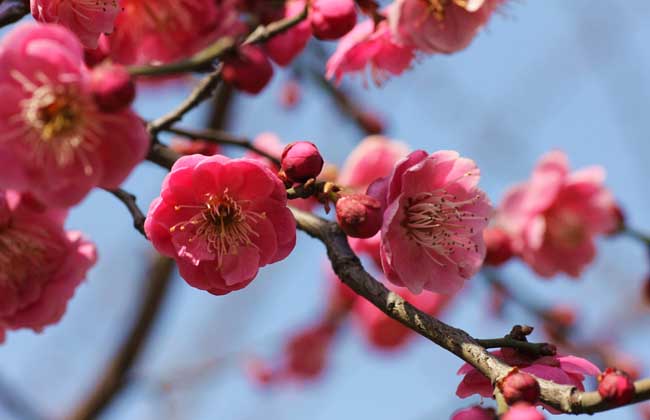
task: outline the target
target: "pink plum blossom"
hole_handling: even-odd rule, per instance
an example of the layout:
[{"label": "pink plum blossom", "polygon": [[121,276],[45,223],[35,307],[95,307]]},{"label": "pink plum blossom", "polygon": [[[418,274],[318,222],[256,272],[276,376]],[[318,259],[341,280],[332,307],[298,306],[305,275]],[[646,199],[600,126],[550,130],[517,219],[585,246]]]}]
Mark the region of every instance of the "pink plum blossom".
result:
[{"label": "pink plum blossom", "polygon": [[542,157],[534,171],[530,180],[514,187],[507,193],[498,211],[497,220],[511,235],[513,249],[539,276],[550,277],[562,272],[577,278],[582,271],[595,257],[594,236],[611,231],[618,223],[614,209],[616,204],[610,191],[604,187],[605,172],[601,167],[593,166],[573,172],[569,171],[568,159],[563,152],[553,151]]},{"label": "pink plum blossom", "polygon": [[472,160],[460,157],[455,151],[440,151],[430,155],[421,150],[412,153],[398,163],[386,183],[386,209],[381,233],[382,237],[380,250],[383,270],[390,281],[417,294],[424,289],[439,293],[454,293],[462,287],[465,280],[473,276],[481,266],[486,252],[482,234],[491,211],[489,200],[477,186],[480,176],[480,171]]},{"label": "pink plum blossom", "polygon": [[4,340],[5,331],[27,328],[40,332],[47,326],[58,322],[66,311],[67,303],[96,260],[95,247],[78,232],[64,231],[63,224],[66,213],[58,210],[44,211],[28,199],[13,191],[0,191],[0,341]]},{"label": "pink plum blossom", "polygon": [[239,0],[157,0],[121,0],[123,10],[116,20],[114,32],[109,36],[111,58],[122,64],[139,64],[167,62],[185,58],[205,47],[210,43],[222,36],[239,36],[246,32],[246,27],[240,19],[236,7]]},{"label": "pink plum blossom", "polygon": [[[586,376],[598,377],[600,370],[593,364],[587,360],[576,356],[568,355],[545,356],[537,358],[529,356],[508,348],[492,352],[492,354],[509,365],[518,367],[520,371],[533,375],[539,378],[546,379],[560,384],[571,385],[582,391],[584,390],[583,382]],[[491,399],[493,395],[493,387],[490,380],[469,364],[464,364],[457,373],[464,376],[456,391],[456,395],[461,398],[465,398],[475,394]]]},{"label": "pink plum blossom", "polygon": [[84,63],[82,46],[74,35],[66,28],[56,25],[43,25],[27,24],[18,27],[3,38],[0,48],[0,94],[4,99],[0,108],[0,165],[3,169],[0,187],[30,192],[35,198],[50,206],[65,207],[79,203],[94,186],[112,189],[117,188],[131,172],[135,165],[144,159],[149,146],[149,138],[139,117],[128,109],[106,113],[95,103],[90,74]]},{"label": "pink plum blossom", "polygon": [[312,29],[315,37],[326,40],[337,39],[349,32],[355,26],[357,17],[354,0],[312,0],[309,16]]},{"label": "pink plum blossom", "polygon": [[502,420],[544,420],[545,416],[541,413],[533,406],[526,403],[521,402],[516,404],[515,404],[502,416]]},{"label": "pink plum blossom", "polygon": [[505,0],[396,0],[389,15],[390,26],[393,34],[401,43],[426,53],[452,53],[466,48],[489,19],[493,12]]},{"label": "pink plum blossom", "polygon": [[285,368],[284,375],[290,379],[298,379],[302,380],[315,379],[321,375],[327,363],[331,345],[336,330],[330,325],[326,323],[313,326],[299,332],[288,341],[285,347]]},{"label": "pink plum blossom", "polygon": [[478,406],[474,406],[459,410],[452,415],[451,420],[495,420],[496,416],[495,410],[492,408],[486,408]]},{"label": "pink plum blossom", "polygon": [[222,295],[247,286],[257,274],[259,268],[286,258],[294,248],[296,236],[296,223],[288,208],[285,188],[280,179],[258,161],[249,159],[230,159],[220,154],[208,157],[201,155],[189,155],[179,159],[164,180],[160,196],[152,202],[145,225],[147,236],[158,251],[176,260],[181,275],[190,285],[217,295]]},{"label": "pink plum blossom", "polygon": [[345,74],[365,73],[368,68],[372,78],[376,84],[380,84],[387,80],[390,75],[399,75],[409,68],[415,56],[413,48],[409,46],[398,45],[393,39],[388,23],[384,20],[376,24],[373,20],[366,20],[355,26],[353,30],[340,39],[337,49],[329,59],[326,66],[326,78],[333,78],[339,84]]},{"label": "pink plum blossom", "polygon": [[30,0],[31,13],[37,21],[48,23],[56,23],[64,26],[74,32],[86,48],[95,49],[98,45],[98,40],[101,34],[112,32],[115,20],[120,11],[119,0]]}]

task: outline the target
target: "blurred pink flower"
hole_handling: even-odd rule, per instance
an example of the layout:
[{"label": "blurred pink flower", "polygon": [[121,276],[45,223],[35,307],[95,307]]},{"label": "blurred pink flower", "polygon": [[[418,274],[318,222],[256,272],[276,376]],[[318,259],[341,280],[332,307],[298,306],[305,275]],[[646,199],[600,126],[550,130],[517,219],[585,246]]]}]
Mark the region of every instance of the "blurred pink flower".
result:
[{"label": "blurred pink flower", "polygon": [[273,75],[273,67],[261,47],[253,45],[245,45],[240,47],[236,54],[223,59],[222,79],[231,84],[240,90],[252,94],[258,94],[267,86]]},{"label": "blurred pink flower", "polygon": [[545,416],[541,413],[533,406],[529,404],[525,403],[516,403],[502,416],[502,420],[544,420]]},{"label": "blurred pink flower", "polygon": [[296,236],[295,220],[287,207],[286,191],[281,181],[260,162],[249,159],[230,159],[220,154],[208,157],[201,155],[191,155],[179,158],[163,182],[161,196],[152,202],[145,225],[147,235],[156,249],[163,254],[175,259],[181,275],[190,285],[217,295],[222,295],[247,286],[257,274],[259,267],[285,259],[294,248]]},{"label": "blurred pink flower", "polygon": [[[305,19],[296,25],[268,40],[264,45],[265,50],[274,62],[283,67],[289,64],[303,51],[312,35],[309,19]],[[267,23],[279,20],[283,18],[290,18],[298,15],[305,9],[306,0],[288,0],[280,14],[276,13],[271,13],[263,19]]]},{"label": "blurred pink flower", "polygon": [[19,26],[3,38],[0,47],[0,94],[4,99],[0,108],[0,165],[3,169],[0,187],[28,191],[47,206],[64,207],[79,203],[95,185],[110,189],[117,188],[147,153],[149,141],[144,125],[137,115],[127,109],[116,112],[102,112],[96,104],[92,93],[90,73],[84,64],[82,47],[77,38],[69,30],[57,25],[43,25],[28,24]]},{"label": "blurred pink flower", "polygon": [[338,39],[353,29],[356,23],[357,17],[354,0],[312,0],[309,17],[314,36],[320,39],[327,40]]},{"label": "blurred pink flower", "polygon": [[492,408],[486,408],[478,406],[473,406],[468,408],[462,409],[457,411],[452,415],[451,420],[495,420],[496,416],[495,410]]},{"label": "blurred pink flower", "polygon": [[444,1],[436,0],[432,1],[424,0],[396,0],[389,15],[390,26],[393,34],[400,43],[426,53],[451,53],[459,51],[467,47],[487,21],[495,10],[505,0],[460,0]]},{"label": "blurred pink flower", "polygon": [[283,374],[290,379],[297,379],[301,380],[310,379],[315,379],[321,376],[326,365],[330,350],[330,346],[334,337],[335,330],[328,324],[319,324],[300,331],[289,339],[285,347],[285,362]]},{"label": "blurred pink flower", "polygon": [[115,20],[120,11],[119,0],[30,0],[31,13],[37,21],[48,23],[56,23],[64,26],[74,32],[86,48],[95,49],[98,45],[98,40],[101,34],[112,32]]},{"label": "blurred pink flower", "polygon": [[[583,382],[586,376],[598,377],[600,370],[593,364],[585,359],[570,355],[563,356],[559,355],[535,358],[507,348],[492,352],[492,354],[509,365],[518,367],[520,371],[561,384],[575,386],[578,390],[584,391]],[[461,398],[465,398],[475,394],[488,398],[493,398],[493,387],[490,380],[469,364],[464,364],[457,373],[464,376],[456,391],[456,395]]]},{"label": "blurred pink flower", "polygon": [[505,228],[513,238],[513,248],[536,273],[544,277],[552,277],[561,271],[573,277],[578,277],[587,264],[591,262],[595,255],[594,236],[611,231],[617,225],[617,218],[614,210],[616,204],[610,191],[603,186],[606,172],[600,167],[590,167],[570,173],[566,155],[559,151],[553,151],[542,157],[534,171],[530,180],[514,187],[507,193],[497,213],[497,222]]},{"label": "blurred pink flower", "polygon": [[413,47],[398,45],[393,39],[387,21],[382,21],[377,24],[371,20],[367,20],[356,25],[354,29],[347,34],[339,41],[336,51],[329,59],[326,66],[326,77],[335,79],[338,84],[346,73],[364,73],[369,67],[372,80],[377,84],[381,84],[391,75],[398,75],[408,69],[415,56]]},{"label": "blurred pink flower", "polygon": [[114,60],[122,64],[139,64],[168,62],[187,57],[196,52],[221,36],[238,36],[246,32],[246,25],[240,21],[237,8],[238,0],[157,0],[153,3],[149,0],[120,0],[123,10],[116,19],[114,32],[109,36],[111,56]]},{"label": "blurred pink flower", "polygon": [[0,342],[4,339],[5,330],[28,328],[40,333],[43,328],[59,321],[65,312],[68,300],[72,297],[77,286],[84,280],[86,273],[94,264],[96,260],[95,246],[83,238],[79,232],[65,232],[63,226],[65,212],[57,211],[46,211],[33,207],[30,200],[26,200],[14,191],[0,191]]},{"label": "blurred pink flower", "polygon": [[386,208],[382,230],[381,255],[383,270],[389,280],[398,286],[407,287],[414,293],[419,293],[424,289],[439,293],[454,293],[462,287],[465,280],[473,276],[480,268],[486,252],[482,234],[491,211],[489,200],[477,186],[481,174],[473,160],[460,157],[455,151],[440,151],[429,155],[424,150],[417,150],[398,162],[386,185]]}]

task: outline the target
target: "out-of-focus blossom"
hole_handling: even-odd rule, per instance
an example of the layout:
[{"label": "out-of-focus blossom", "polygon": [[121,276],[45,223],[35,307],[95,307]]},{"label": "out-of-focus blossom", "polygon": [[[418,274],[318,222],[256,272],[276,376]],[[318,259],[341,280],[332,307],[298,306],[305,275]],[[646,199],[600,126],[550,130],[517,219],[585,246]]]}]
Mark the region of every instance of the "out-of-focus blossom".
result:
[{"label": "out-of-focus blossom", "polygon": [[[292,62],[304,49],[308,42],[312,34],[309,19],[305,19],[296,25],[283,32],[276,35],[267,41],[264,45],[265,50],[274,62],[281,66],[286,66]],[[290,18],[298,15],[305,9],[306,0],[288,0],[285,4],[283,11],[281,15],[274,13],[269,15],[266,21],[276,21],[282,18]]]},{"label": "out-of-focus blossom", "polygon": [[511,240],[507,233],[502,229],[498,227],[489,227],[484,230],[484,239],[486,246],[486,250],[485,265],[500,266],[509,260],[513,255]]},{"label": "out-of-focus blossom", "polygon": [[511,407],[502,417],[502,420],[544,420],[545,418],[543,414],[538,411],[535,407],[529,404],[525,403],[517,403]]},{"label": "out-of-focus blossom", "polygon": [[295,80],[287,80],[283,85],[280,94],[280,102],[283,107],[287,109],[292,109],[296,107],[299,103],[301,99],[302,95],[302,91],[301,86],[299,82]]},{"label": "out-of-focus blossom", "polygon": [[128,71],[124,66],[107,63],[93,68],[91,75],[91,89],[95,102],[100,109],[105,112],[116,112],[124,109],[131,105],[136,96],[136,89],[135,84]]},{"label": "out-of-focus blossom", "polygon": [[222,73],[223,80],[230,83],[238,89],[251,94],[259,94],[267,85],[273,75],[273,67],[263,51],[260,47],[252,45],[245,45],[239,48],[238,52],[234,55],[224,58],[224,63]]},{"label": "out-of-focus blossom", "polygon": [[372,79],[376,84],[381,84],[391,75],[399,75],[409,68],[415,57],[414,48],[397,44],[393,38],[387,22],[384,20],[376,24],[373,20],[367,20],[356,25],[354,29],[342,38],[339,42],[336,50],[327,62],[326,69],[327,78],[334,78],[339,84],[345,74],[365,73],[368,69]]},{"label": "out-of-focus blossom", "polygon": [[320,39],[327,40],[338,39],[354,28],[357,18],[354,0],[312,0],[309,17],[314,36]]},{"label": "out-of-focus blossom", "polygon": [[505,0],[396,0],[389,15],[390,26],[393,34],[402,44],[407,45],[426,53],[452,53],[466,48],[485,24],[496,9]]},{"label": "out-of-focus blossom", "polygon": [[30,0],[31,13],[37,21],[48,23],[54,23],[62,25],[73,31],[86,48],[97,48],[99,36],[103,33],[113,32],[114,22],[120,11],[119,0]]},{"label": "out-of-focus blossom", "polygon": [[237,37],[246,32],[246,25],[240,21],[237,6],[238,0],[155,0],[121,0],[122,11],[116,19],[114,31],[109,37],[111,56],[114,60],[122,64],[142,64],[174,61],[191,55],[215,40],[223,36]]},{"label": "out-of-focus blossom", "polygon": [[[508,365],[518,367],[520,371],[561,384],[574,386],[581,391],[584,391],[583,382],[586,376],[598,377],[600,370],[593,364],[585,359],[570,355],[545,356],[537,358],[524,354],[509,348],[504,348],[491,353]],[[493,387],[490,380],[469,364],[464,364],[457,373],[464,376],[455,393],[461,398],[466,398],[475,394],[488,398],[493,398]]]},{"label": "out-of-focus blossom", "polygon": [[181,138],[173,138],[170,143],[170,148],[180,154],[184,155],[201,154],[207,156],[211,156],[220,153],[220,148],[218,144],[205,140],[193,140]]},{"label": "out-of-focus blossom", "polygon": [[591,167],[569,173],[568,159],[565,154],[559,151],[554,151],[544,156],[537,165],[530,180],[514,187],[508,192],[498,211],[497,222],[509,232],[513,241],[513,248],[536,273],[544,277],[551,277],[561,272],[577,278],[589,262],[595,257],[594,237],[612,230],[618,222],[612,209],[617,205],[610,191],[604,187],[605,171],[600,167]]},{"label": "out-of-focus blossom", "polygon": [[327,362],[331,343],[334,337],[335,330],[329,325],[318,325],[306,329],[293,336],[288,342],[285,348],[285,375],[291,378],[303,380],[316,379],[322,374]]},{"label": "out-of-focus blossom", "polygon": [[163,182],[161,196],[152,202],[145,224],[145,229],[148,237],[159,252],[175,259],[182,277],[191,285],[217,295],[222,295],[247,286],[257,274],[259,268],[286,258],[295,245],[296,233],[295,221],[287,206],[286,191],[281,181],[260,162],[249,159],[230,159],[219,154],[209,157],[201,155],[183,156],[176,162]]},{"label": "out-of-focus blossom", "polygon": [[0,179],[0,187],[30,192],[35,198],[52,207],[68,207],[81,201],[94,186],[115,189],[124,181],[136,164],[143,160],[148,149],[149,139],[142,121],[128,109],[107,113],[103,112],[95,102],[89,71],[84,64],[82,47],[75,35],[63,26],[26,24],[18,27],[4,37],[0,46],[0,93],[4,99],[0,108],[0,164],[3,173]]},{"label": "out-of-focus blossom", "polygon": [[19,193],[12,191],[0,191],[0,341],[4,340],[5,331],[27,328],[40,332],[47,326],[58,322],[66,311],[67,303],[96,260],[96,253],[94,245],[83,238],[80,232],[64,231],[63,226],[65,213],[58,210],[44,211],[40,208],[34,208],[29,199],[25,200]]},{"label": "out-of-focus blossom", "polygon": [[483,232],[491,211],[489,200],[478,187],[480,172],[472,160],[460,157],[456,151],[441,151],[431,154],[421,150],[412,153],[397,164],[386,185],[386,208],[382,230],[381,255],[383,270],[389,280],[398,286],[407,287],[414,293],[419,293],[424,289],[439,293],[454,293],[464,286],[465,280],[473,276],[479,269],[485,256]]},{"label": "out-of-focus blossom", "polygon": [[486,408],[478,406],[473,406],[468,408],[462,409],[456,412],[452,415],[451,420],[495,420],[496,416],[496,411],[492,408]]}]

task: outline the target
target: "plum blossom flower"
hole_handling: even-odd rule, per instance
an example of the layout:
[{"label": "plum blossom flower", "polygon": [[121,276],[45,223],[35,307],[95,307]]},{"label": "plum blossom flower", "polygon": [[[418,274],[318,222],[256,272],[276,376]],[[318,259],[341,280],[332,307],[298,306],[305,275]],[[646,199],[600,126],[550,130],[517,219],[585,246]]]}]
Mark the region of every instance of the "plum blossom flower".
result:
[{"label": "plum blossom flower", "polygon": [[160,252],[176,260],[181,275],[190,285],[217,295],[222,295],[247,286],[257,274],[259,268],[286,258],[294,248],[296,236],[295,220],[287,207],[286,191],[281,181],[260,162],[249,159],[230,159],[220,154],[208,157],[201,155],[191,155],[179,158],[163,182],[161,196],[152,202],[145,225],[145,230],[154,247]]},{"label": "plum blossom flower", "polygon": [[240,20],[236,6],[239,0],[157,0],[153,2],[149,0],[121,0],[123,10],[116,19],[114,32],[109,36],[111,58],[122,64],[143,64],[157,62],[169,62],[186,57],[196,52],[221,36],[237,36],[246,32],[246,26]]},{"label": "plum blossom flower", "polygon": [[399,75],[409,68],[415,56],[413,48],[409,46],[399,45],[393,39],[388,24],[385,20],[375,24],[374,20],[367,20],[356,25],[354,29],[341,38],[336,50],[327,62],[326,69],[326,77],[335,79],[338,84],[346,73],[364,73],[368,68],[374,83],[380,84],[387,80],[390,75]]},{"label": "plum blossom flower", "polygon": [[539,276],[550,277],[562,272],[574,277],[578,277],[587,264],[591,262],[595,256],[594,236],[611,231],[618,223],[615,211],[616,203],[610,191],[603,186],[605,172],[601,167],[593,166],[569,173],[568,158],[563,152],[553,151],[542,157],[534,171],[530,180],[514,187],[507,193],[497,213],[497,223],[501,224],[511,235],[513,249]]},{"label": "plum blossom flower", "polygon": [[502,417],[503,420],[544,420],[545,416],[541,413],[533,406],[524,402],[520,402],[513,405]]},{"label": "plum blossom flower", "polygon": [[84,280],[86,273],[94,264],[96,260],[95,247],[77,232],[63,230],[64,212],[57,210],[44,211],[32,205],[32,201],[14,191],[0,191],[0,341],[4,340],[5,331],[26,328],[39,332],[45,327],[59,321],[65,312],[67,304],[79,284]]},{"label": "plum blossom flower", "polygon": [[451,53],[459,51],[468,46],[496,9],[505,0],[396,0],[389,15],[389,20],[392,33],[400,43],[426,53]]},{"label": "plum blossom flower", "polygon": [[[292,62],[305,48],[312,34],[310,23],[308,19],[305,19],[282,33],[280,33],[270,39],[265,43],[264,47],[271,59],[281,66],[286,66]],[[283,18],[290,18],[298,15],[305,9],[306,0],[288,0],[279,14],[275,11],[270,13],[266,13],[264,21],[268,23],[279,20]]]},{"label": "plum blossom flower", "polygon": [[103,112],[94,100],[90,73],[84,64],[81,44],[69,30],[57,25],[42,25],[26,24],[17,28],[4,37],[0,46],[0,93],[4,99],[0,111],[0,165],[3,169],[0,187],[30,192],[36,199],[54,207],[66,207],[80,202],[94,186],[116,189],[129,174],[135,165],[144,159],[150,140],[138,116],[128,109],[111,112]]},{"label": "plum blossom flower", "polygon": [[[584,388],[583,383],[585,376],[597,377],[601,371],[593,364],[585,359],[570,355],[545,356],[537,358],[523,354],[513,349],[504,348],[491,353],[496,357],[509,365],[518,367],[520,371],[561,384],[574,386],[582,392]],[[490,380],[469,364],[464,364],[457,373],[464,376],[456,391],[456,395],[461,398],[465,398],[475,394],[488,398],[493,398],[493,389]]]},{"label": "plum blossom flower", "polygon": [[119,0],[30,0],[31,13],[36,20],[41,22],[62,24],[76,34],[86,48],[95,49],[98,45],[98,40],[101,34],[112,32],[115,20],[120,11]]},{"label": "plum blossom flower", "polygon": [[496,417],[496,411],[492,408],[486,408],[479,406],[474,406],[459,410],[452,415],[451,420],[494,420]]},{"label": "plum blossom flower", "polygon": [[430,155],[421,150],[412,153],[398,163],[385,184],[386,209],[381,234],[381,258],[384,273],[392,283],[402,287],[408,287],[410,291],[417,294],[424,289],[439,293],[454,293],[462,287],[465,280],[476,274],[482,263],[486,252],[482,234],[491,211],[489,200],[477,186],[480,176],[480,171],[472,160],[460,157],[455,151],[440,151]]}]

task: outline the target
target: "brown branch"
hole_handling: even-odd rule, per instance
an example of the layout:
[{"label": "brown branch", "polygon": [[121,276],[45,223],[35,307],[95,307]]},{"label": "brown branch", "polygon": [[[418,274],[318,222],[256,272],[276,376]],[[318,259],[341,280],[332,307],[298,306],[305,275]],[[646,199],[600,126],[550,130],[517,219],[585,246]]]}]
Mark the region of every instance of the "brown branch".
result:
[{"label": "brown branch", "polygon": [[134,228],[140,232],[146,239],[146,234],[144,228],[144,224],[146,217],[138,206],[136,202],[136,196],[126,191],[121,189],[115,190],[105,190],[112,194],[121,201],[127,208],[132,217],[133,221]]},{"label": "brown branch", "polygon": [[202,140],[216,144],[237,146],[251,151],[270,160],[270,161],[279,166],[280,165],[280,161],[277,156],[274,156],[256,147],[250,139],[235,136],[225,131],[213,129],[192,130],[176,127],[171,127],[163,129],[165,131],[182,136],[195,140]]},{"label": "brown branch", "polygon": [[29,3],[24,0],[5,0],[0,2],[0,27],[3,27],[18,21],[19,20],[30,12]]},{"label": "brown branch", "polygon": [[99,382],[86,399],[67,420],[88,420],[95,419],[112,401],[118,393],[126,384],[129,372],[144,348],[169,287],[174,265],[173,260],[163,257],[157,257],[152,265],[148,274],[148,280],[135,322],[126,336],[126,338],[104,371]]}]

